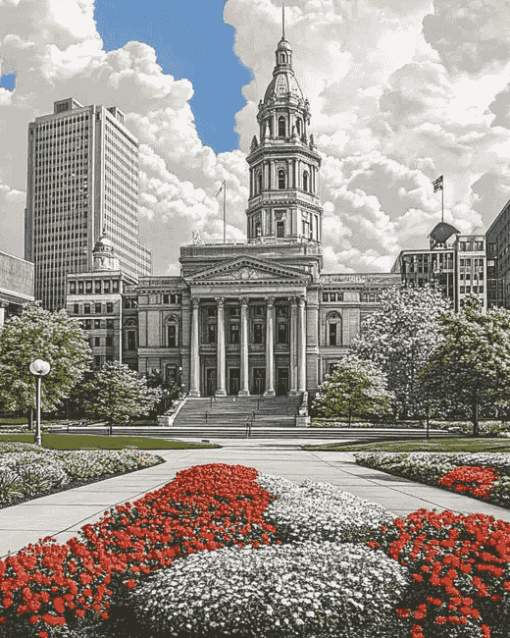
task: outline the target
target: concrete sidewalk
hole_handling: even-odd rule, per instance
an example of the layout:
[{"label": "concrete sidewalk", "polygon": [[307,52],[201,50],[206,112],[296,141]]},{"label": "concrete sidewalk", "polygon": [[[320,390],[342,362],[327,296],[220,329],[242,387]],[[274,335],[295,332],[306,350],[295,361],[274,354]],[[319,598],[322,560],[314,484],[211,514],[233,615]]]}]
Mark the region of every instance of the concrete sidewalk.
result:
[{"label": "concrete sidewalk", "polygon": [[510,522],[510,511],[466,496],[419,484],[374,470],[356,465],[353,454],[342,452],[311,452],[300,450],[298,441],[268,440],[221,440],[222,449],[156,451],[166,460],[163,464],[75,489],[36,499],[29,502],[0,510],[0,557],[15,552],[45,536],[53,536],[61,543],[76,535],[81,527],[87,523],[97,522],[108,508],[128,501],[132,502],[146,493],[164,485],[175,477],[176,472],[197,465],[211,463],[242,464],[254,468],[261,472],[283,477],[298,483],[307,478],[316,481],[329,483],[369,501],[379,503],[399,517],[421,508],[440,511],[448,509],[462,514],[483,513]]}]

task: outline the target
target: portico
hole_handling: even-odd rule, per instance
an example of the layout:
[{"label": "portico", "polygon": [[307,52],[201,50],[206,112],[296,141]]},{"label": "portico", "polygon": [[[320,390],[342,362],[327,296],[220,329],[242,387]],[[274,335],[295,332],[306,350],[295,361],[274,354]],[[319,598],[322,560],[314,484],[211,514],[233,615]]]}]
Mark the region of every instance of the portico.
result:
[{"label": "portico", "polygon": [[244,258],[189,276],[191,299],[190,396],[222,396],[233,394],[244,396],[259,394],[269,397],[279,394],[295,395],[306,390],[306,288],[312,277],[304,270]]}]

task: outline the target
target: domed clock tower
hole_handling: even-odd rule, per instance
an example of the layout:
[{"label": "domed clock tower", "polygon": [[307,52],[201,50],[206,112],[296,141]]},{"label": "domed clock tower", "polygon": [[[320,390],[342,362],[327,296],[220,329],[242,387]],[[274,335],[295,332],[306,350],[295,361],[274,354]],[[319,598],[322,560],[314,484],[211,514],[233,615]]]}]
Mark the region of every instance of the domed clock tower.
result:
[{"label": "domed clock tower", "polygon": [[259,138],[254,135],[247,161],[250,168],[250,193],[247,214],[247,236],[249,242],[277,241],[284,243],[290,241],[304,241],[321,242],[322,210],[318,194],[319,186],[319,171],[321,160],[314,143],[313,135],[309,133],[310,117],[310,106],[308,100],[304,98],[292,68],[292,48],[283,34],[276,51],[276,62],[272,79],[258,108]]}]

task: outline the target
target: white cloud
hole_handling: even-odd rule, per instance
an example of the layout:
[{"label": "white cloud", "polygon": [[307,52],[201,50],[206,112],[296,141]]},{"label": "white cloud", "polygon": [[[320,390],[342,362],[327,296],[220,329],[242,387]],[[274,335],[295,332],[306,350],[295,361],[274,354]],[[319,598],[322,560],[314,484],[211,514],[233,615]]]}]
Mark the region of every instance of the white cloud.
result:
[{"label": "white cloud", "polygon": [[[509,18],[503,1],[418,0],[412,3],[395,0],[288,0],[286,12],[286,35],[293,48],[295,72],[312,109],[312,129],[323,160],[321,179],[324,210],[323,238],[326,269],[345,272],[389,269],[401,248],[426,246],[428,234],[441,217],[440,197],[432,192],[431,180],[441,174],[445,175],[445,218],[466,233],[488,226],[510,195],[508,183],[510,138],[510,64],[507,41]],[[281,5],[275,0],[227,0],[223,18],[236,29],[235,51],[243,64],[252,70],[253,78],[242,90],[247,102],[236,118],[241,150],[216,154],[199,139],[190,102],[194,88],[188,79],[177,80],[161,70],[153,47],[134,41],[117,50],[105,53],[93,17],[93,0],[0,0],[0,55],[3,73],[17,72],[15,91],[0,90],[0,204],[3,248],[22,255],[27,126],[36,116],[53,111],[53,100],[73,95],[83,104],[115,104],[125,111],[127,125],[140,140],[140,236],[154,251],[157,273],[177,274],[180,245],[190,241],[192,230],[198,230],[206,241],[221,241],[223,234],[223,197],[215,197],[221,182],[227,180],[227,237],[238,242],[245,237],[248,176],[245,154],[255,133],[257,106],[271,78],[276,45],[281,35]]]}]

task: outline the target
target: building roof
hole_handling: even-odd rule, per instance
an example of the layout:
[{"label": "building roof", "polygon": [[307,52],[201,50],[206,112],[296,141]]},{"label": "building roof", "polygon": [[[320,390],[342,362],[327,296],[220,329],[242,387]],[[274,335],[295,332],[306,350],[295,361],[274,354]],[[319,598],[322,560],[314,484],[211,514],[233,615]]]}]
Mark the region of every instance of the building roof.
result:
[{"label": "building roof", "polygon": [[430,234],[431,239],[438,243],[443,243],[447,241],[453,234],[459,234],[459,231],[451,225],[445,222],[440,222],[433,229]]}]

